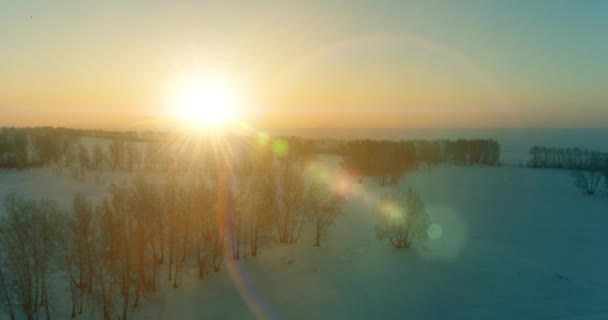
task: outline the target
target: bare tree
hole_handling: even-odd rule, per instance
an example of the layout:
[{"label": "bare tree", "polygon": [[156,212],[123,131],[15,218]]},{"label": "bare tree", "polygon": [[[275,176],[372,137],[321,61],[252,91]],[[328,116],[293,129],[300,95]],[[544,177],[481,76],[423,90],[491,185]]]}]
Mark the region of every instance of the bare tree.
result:
[{"label": "bare tree", "polygon": [[163,187],[163,198],[165,205],[165,212],[167,219],[168,255],[168,281],[172,281],[172,270],[175,251],[175,240],[177,232],[177,196],[178,192],[177,187],[177,182],[173,179],[169,179]]},{"label": "bare tree", "polygon": [[91,160],[91,158],[88,150],[85,145],[84,146],[82,143],[78,145],[78,160],[81,168],[89,168]]},{"label": "bare tree", "polygon": [[[94,294],[98,303],[101,307],[103,319],[108,320],[112,318],[111,315],[116,315],[116,319],[126,319],[128,303],[128,288],[131,283],[124,283],[130,279],[130,261],[123,259],[128,259],[129,255],[122,241],[126,241],[125,224],[119,213],[120,204],[121,200],[113,199],[114,204],[105,199],[102,204],[96,207],[95,216],[95,241],[99,244],[94,252],[95,270],[96,284]],[[114,297],[120,297],[122,294],[123,304],[119,305]]]},{"label": "bare tree", "polygon": [[[123,298],[122,304],[118,307],[121,320],[127,320],[130,301],[130,295],[133,288],[133,284],[137,282],[135,245],[136,241],[136,222],[132,214],[130,200],[130,192],[127,186],[114,184],[111,189],[111,197],[110,202],[104,205],[103,215],[102,232],[104,236],[102,242],[108,248],[107,256],[112,259],[110,270],[111,281],[116,282],[119,286],[118,290]],[[113,291],[109,290],[108,299],[112,298]]]},{"label": "bare tree", "polygon": [[261,175],[253,177],[254,181],[250,185],[249,190],[251,197],[249,212],[249,236],[250,254],[256,257],[262,244],[271,238],[272,229],[272,221],[276,214],[276,204],[275,200],[276,192],[276,184],[272,179],[268,179],[264,176]]},{"label": "bare tree", "polygon": [[321,245],[321,240],[326,237],[329,227],[334,224],[336,218],[341,212],[341,203],[340,199],[334,196],[330,191],[326,190],[324,193],[320,184],[313,184],[309,189],[307,198],[308,210],[308,214],[307,216],[314,228],[315,232],[315,241],[314,245],[318,247]]},{"label": "bare tree", "polygon": [[10,319],[13,320],[15,319],[15,315],[13,310],[12,301],[12,296],[9,292],[9,287],[8,282],[5,275],[3,271],[2,265],[0,263],[0,285],[4,302],[8,309]]},{"label": "bare tree", "polygon": [[56,222],[60,231],[58,238],[58,244],[60,252],[57,257],[57,264],[61,269],[65,270],[67,283],[70,292],[71,312],[71,316],[72,318],[76,317],[76,313],[77,297],[76,292],[77,286],[76,277],[74,273],[75,257],[77,250],[76,245],[77,241],[74,232],[74,226],[71,217],[65,216],[63,218]]},{"label": "bare tree", "polygon": [[[136,292],[134,306],[139,304],[140,295],[149,289],[156,290],[156,285],[157,271],[155,257],[155,253],[152,246],[154,237],[152,233],[152,225],[150,222],[157,217],[163,209],[159,190],[157,185],[141,176],[136,179],[128,192],[129,202],[129,212],[134,223],[134,229],[132,234],[134,238],[133,242],[137,264]],[[148,266],[152,266],[152,276],[148,275]]]},{"label": "bare tree", "polygon": [[128,143],[126,146],[126,165],[128,170],[131,171],[137,167],[138,167],[141,161],[141,154],[139,150],[136,145],[132,143]]},{"label": "bare tree", "polygon": [[277,183],[275,202],[276,200],[275,221],[279,238],[279,242],[284,243],[295,243],[299,238],[305,219],[305,210],[306,192],[302,177],[296,173],[296,167],[289,162],[285,161],[279,165],[276,179]]},{"label": "bare tree", "polygon": [[2,220],[0,231],[1,240],[0,245],[6,256],[6,266],[15,279],[14,292],[24,314],[27,319],[39,318],[39,314],[44,307],[45,318],[50,320],[50,314],[48,288],[48,280],[51,274],[51,261],[56,249],[57,230],[54,221],[58,220],[59,211],[55,202],[47,200],[33,201],[22,200],[10,194],[5,200],[5,205],[8,216]]},{"label": "bare tree", "polygon": [[100,169],[104,161],[108,161],[105,153],[103,149],[100,144],[95,144],[93,151],[93,160],[94,168],[96,169]]},{"label": "bare tree", "polygon": [[230,202],[231,207],[228,211],[227,220],[227,227],[228,237],[233,259],[238,260],[241,258],[241,249],[246,247],[249,239],[247,234],[248,230],[247,225],[251,210],[250,209],[251,200],[252,195],[249,192],[249,181],[244,177],[237,179],[233,178],[232,188],[233,198]]},{"label": "bare tree", "polygon": [[79,160],[78,157],[78,151],[76,145],[67,142],[70,141],[66,139],[66,145],[64,148],[63,157],[63,164],[65,167],[69,167],[74,163]]},{"label": "bare tree", "polygon": [[157,142],[150,142],[146,144],[144,151],[144,158],[146,165],[147,168],[152,170],[156,170],[159,161],[160,151],[160,144]]},{"label": "bare tree", "polygon": [[72,257],[73,263],[77,264],[78,277],[78,281],[73,281],[74,286],[79,290],[78,309],[78,313],[83,314],[83,302],[85,293],[92,293],[93,287],[93,241],[92,237],[93,231],[93,209],[92,202],[87,199],[85,195],[81,193],[74,194],[73,205],[73,215],[70,222],[72,230],[75,251]]},{"label": "bare tree", "polygon": [[110,164],[112,169],[122,168],[124,164],[126,151],[124,142],[120,140],[113,140],[108,147],[110,158]]},{"label": "bare tree", "polygon": [[215,206],[212,199],[214,199],[212,190],[208,184],[202,181],[191,187],[194,190],[193,195],[194,200],[192,214],[194,249],[196,253],[196,260],[200,279],[204,278],[207,272],[209,259],[213,253],[213,245],[212,240],[213,230],[217,227],[215,223],[216,219]]},{"label": "bare tree", "polygon": [[600,171],[596,170],[573,170],[572,174],[574,178],[575,186],[581,190],[584,194],[589,195],[594,195],[602,179],[602,175]]},{"label": "bare tree", "polygon": [[415,239],[423,238],[428,227],[429,223],[428,217],[422,201],[420,197],[411,187],[404,195],[395,190],[378,213],[378,221],[376,225],[376,235],[379,241],[383,241],[387,240],[396,248],[409,248]]}]

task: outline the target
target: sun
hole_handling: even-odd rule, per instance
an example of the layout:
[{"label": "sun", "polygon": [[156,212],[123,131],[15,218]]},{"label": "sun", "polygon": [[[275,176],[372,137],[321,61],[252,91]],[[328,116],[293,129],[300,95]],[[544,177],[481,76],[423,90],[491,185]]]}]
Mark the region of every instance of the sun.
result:
[{"label": "sun", "polygon": [[171,104],[177,118],[185,124],[196,127],[218,127],[226,125],[236,120],[239,106],[239,97],[235,89],[224,81],[218,80],[205,80],[207,81],[196,80],[180,85],[174,96],[173,100]]}]

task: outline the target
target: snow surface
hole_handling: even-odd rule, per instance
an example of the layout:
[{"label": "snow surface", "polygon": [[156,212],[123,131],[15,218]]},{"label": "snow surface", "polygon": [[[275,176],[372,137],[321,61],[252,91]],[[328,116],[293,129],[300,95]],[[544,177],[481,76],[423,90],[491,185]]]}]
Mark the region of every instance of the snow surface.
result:
[{"label": "snow surface", "polygon": [[[605,252],[608,234],[605,230],[608,220],[608,197],[603,194],[592,197],[582,195],[573,185],[570,175],[566,171],[503,167],[476,167],[444,165],[408,173],[399,187],[413,186],[421,195],[434,225],[436,240],[419,241],[411,250],[398,250],[376,241],[374,231],[374,205],[357,196],[345,203],[344,211],[321,248],[312,247],[312,235],[310,231],[295,245],[272,244],[262,250],[260,256],[222,266],[222,270],[202,280],[197,279],[194,270],[181,278],[181,287],[175,290],[169,287],[152,296],[133,312],[132,319],[256,319],[253,310],[259,310],[270,319],[596,319],[608,319],[608,257]],[[124,175],[105,173],[105,183],[95,183],[92,172],[85,183],[74,180],[66,173],[59,176],[48,168],[22,171],[0,170],[0,198],[12,191],[25,195],[58,199],[68,208],[73,192],[78,191],[101,198],[107,191],[107,183]],[[377,195],[383,192],[374,180],[367,178],[364,184],[365,194]],[[69,309],[67,305],[55,307],[56,312]],[[70,317],[60,313],[55,318]]]}]

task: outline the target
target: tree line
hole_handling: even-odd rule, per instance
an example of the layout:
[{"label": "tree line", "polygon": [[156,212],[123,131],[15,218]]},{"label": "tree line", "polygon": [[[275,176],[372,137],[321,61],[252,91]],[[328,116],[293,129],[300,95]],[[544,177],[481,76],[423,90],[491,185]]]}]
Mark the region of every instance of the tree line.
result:
[{"label": "tree line", "polygon": [[345,166],[353,168],[365,175],[378,177],[381,185],[394,185],[404,173],[422,163],[430,164],[449,163],[472,165],[499,165],[500,145],[496,140],[490,139],[424,140],[396,141],[371,140],[357,140],[345,142],[341,146],[341,153],[343,157]]},{"label": "tree line", "polygon": [[[108,132],[96,130],[91,131],[85,130],[62,128],[40,127],[42,128],[0,128],[0,168],[21,168],[57,165],[67,167],[78,166],[84,169],[97,169],[101,168],[118,169],[128,169],[141,168],[160,161],[160,145],[162,145],[160,138],[166,136],[159,133],[155,135],[151,132],[138,134],[130,132],[112,134]],[[81,142],[81,137],[94,136],[110,140],[108,144],[96,143],[91,146]],[[136,138],[141,136],[149,138]]]},{"label": "tree line", "polygon": [[[0,133],[0,167],[17,168],[56,165],[86,169],[173,171],[198,170],[214,167],[214,158],[210,157],[214,147],[209,141],[202,145],[185,143],[177,147],[173,144],[173,139],[168,133],[151,131],[141,132],[113,132],[109,131],[43,127],[41,128],[1,128]],[[500,144],[494,139],[420,140],[394,141],[372,140],[357,140],[345,141],[321,139],[317,140],[294,137],[274,137],[273,142],[281,141],[288,150],[284,156],[292,158],[309,159],[315,154],[324,153],[334,153],[342,156],[346,165],[353,167],[369,175],[378,176],[385,183],[390,184],[400,173],[413,167],[420,163],[434,164],[447,162],[452,163],[474,165],[499,165]],[[255,137],[227,135],[225,145],[239,146],[239,150],[248,148],[243,146],[257,144]],[[80,139],[86,136],[106,139],[107,143],[84,144]]]},{"label": "tree line", "polygon": [[[55,165],[59,166],[95,170],[105,169],[134,171],[138,170],[168,172],[199,172],[205,170],[212,173],[217,166],[214,161],[225,161],[216,155],[217,149],[235,148],[241,153],[247,153],[252,147],[259,144],[254,137],[234,135],[226,135],[219,147],[216,141],[202,139],[193,142],[183,141],[175,144],[175,138],[165,133],[150,131],[138,133],[134,132],[109,132],[97,130],[86,130],[42,127],[44,128],[1,128],[0,133],[0,168],[23,168]],[[276,137],[272,140],[281,142],[280,146],[286,148],[283,157],[287,159],[300,159],[304,161],[311,158],[315,152],[313,140],[294,137]],[[91,143],[82,143],[84,134],[103,138],[107,140]],[[239,166],[246,170],[249,165],[246,161],[240,161]],[[266,146],[267,150],[272,151],[272,146]]]},{"label": "tree line", "polygon": [[547,168],[560,169],[583,170],[604,170],[608,168],[608,153],[585,149],[577,148],[561,148],[538,146],[533,146],[529,151],[529,159],[526,166],[533,168]]}]

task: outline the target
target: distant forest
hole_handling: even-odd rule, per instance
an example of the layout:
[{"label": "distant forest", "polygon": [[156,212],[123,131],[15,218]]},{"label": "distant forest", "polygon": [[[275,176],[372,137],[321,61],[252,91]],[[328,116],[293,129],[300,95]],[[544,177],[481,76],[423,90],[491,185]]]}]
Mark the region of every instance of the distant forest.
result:
[{"label": "distant forest", "polygon": [[[188,150],[188,146],[180,147],[178,152],[170,152],[174,140],[170,133],[149,131],[141,132],[130,131],[120,132],[63,128],[41,127],[37,128],[0,128],[0,167],[9,168],[20,168],[46,166],[53,164],[69,167],[76,165],[84,169],[107,169],[168,171],[199,170],[214,168],[210,154],[199,150]],[[422,163],[428,164],[451,163],[466,165],[499,165],[500,153],[500,145],[496,140],[490,139],[424,140],[404,140],[398,141],[364,140],[307,139],[296,137],[276,137],[272,139],[284,141],[289,147],[289,154],[284,156],[301,158],[305,160],[316,154],[333,154],[342,156],[344,165],[365,175],[379,177],[382,184],[389,183],[394,184],[402,173]],[[255,144],[255,137],[228,135],[224,140],[236,150],[235,156],[238,167],[246,169],[252,155],[251,146]],[[106,143],[85,144],[81,141],[83,137],[102,138]],[[195,165],[193,165],[193,153],[198,157]],[[212,148],[207,145],[202,148]]]}]

